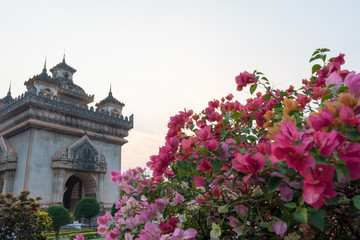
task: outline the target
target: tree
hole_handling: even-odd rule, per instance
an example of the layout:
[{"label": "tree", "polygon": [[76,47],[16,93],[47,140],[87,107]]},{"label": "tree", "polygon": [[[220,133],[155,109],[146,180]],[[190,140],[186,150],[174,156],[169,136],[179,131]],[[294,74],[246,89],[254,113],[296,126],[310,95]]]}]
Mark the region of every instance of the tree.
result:
[{"label": "tree", "polygon": [[212,100],[204,110],[196,114],[190,110],[181,111],[170,119],[164,145],[157,155],[151,156],[147,166],[153,171],[150,177],[142,167],[125,171],[111,171],[111,182],[118,182],[122,199],[116,204],[119,208],[112,227],[107,226],[114,218],[108,213],[98,218],[98,233],[112,239],[196,239],[290,239],[360,239],[360,73],[343,69],[344,54],[326,60],[328,49],[316,49],[309,62],[322,61],[312,67],[312,76],[298,89],[292,86],[285,90],[274,89],[267,78],[259,71],[243,72],[234,79],[240,92],[249,85],[250,95],[261,87],[265,90],[241,104],[230,94],[220,100]]},{"label": "tree", "polygon": [[26,240],[37,239],[46,239],[44,232],[48,231],[51,223],[48,215],[44,213],[40,212],[39,204],[35,202],[42,199],[41,197],[29,198],[30,191],[22,191],[18,197],[15,196],[11,193],[4,194],[0,194],[0,239],[22,239]]},{"label": "tree", "polygon": [[75,206],[74,217],[77,219],[86,218],[89,222],[93,216],[94,217],[100,213],[100,205],[95,198],[91,197],[84,197],[77,202]]},{"label": "tree", "polygon": [[47,211],[50,216],[52,220],[52,226],[51,224],[52,229],[56,232],[56,239],[59,239],[59,231],[61,227],[67,224],[71,223],[71,219],[69,210],[61,206],[55,205],[48,207]]}]

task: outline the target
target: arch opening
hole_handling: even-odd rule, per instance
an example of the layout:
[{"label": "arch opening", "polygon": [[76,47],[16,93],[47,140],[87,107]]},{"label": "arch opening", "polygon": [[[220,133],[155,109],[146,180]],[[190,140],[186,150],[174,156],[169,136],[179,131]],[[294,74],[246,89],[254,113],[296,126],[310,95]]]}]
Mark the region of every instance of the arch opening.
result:
[{"label": "arch opening", "polygon": [[78,172],[76,173],[71,175],[67,180],[65,184],[65,189],[66,189],[63,196],[63,204],[65,208],[69,209],[70,212],[73,213],[75,208],[76,203],[82,198],[85,197],[92,197],[96,198],[96,189],[97,189],[95,180],[94,179],[90,174],[82,172]]}]

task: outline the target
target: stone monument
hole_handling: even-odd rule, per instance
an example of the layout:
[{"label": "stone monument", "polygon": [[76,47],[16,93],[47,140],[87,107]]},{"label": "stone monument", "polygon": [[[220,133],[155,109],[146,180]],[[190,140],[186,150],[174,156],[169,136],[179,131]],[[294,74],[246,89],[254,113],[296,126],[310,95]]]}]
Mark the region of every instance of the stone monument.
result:
[{"label": "stone monument", "polygon": [[50,69],[51,76],[47,74],[46,63],[41,73],[31,78],[24,83],[27,89],[25,93],[16,98],[12,98],[10,87],[7,95],[0,100],[0,193],[12,192],[17,195],[23,190],[29,190],[32,196],[42,196],[41,204],[45,206],[60,204],[73,211],[75,203],[84,196],[90,196],[97,199],[104,209],[109,210],[114,202],[118,200],[118,187],[110,181],[110,171],[121,169],[121,147],[128,141],[123,138],[128,136],[129,130],[133,128],[133,115],[125,117],[121,114],[124,104],[112,96],[111,87],[108,96],[93,107],[87,106],[94,101],[94,95],[89,95],[80,87],[74,83],[73,76],[76,70],[67,64],[64,56],[63,61]]}]

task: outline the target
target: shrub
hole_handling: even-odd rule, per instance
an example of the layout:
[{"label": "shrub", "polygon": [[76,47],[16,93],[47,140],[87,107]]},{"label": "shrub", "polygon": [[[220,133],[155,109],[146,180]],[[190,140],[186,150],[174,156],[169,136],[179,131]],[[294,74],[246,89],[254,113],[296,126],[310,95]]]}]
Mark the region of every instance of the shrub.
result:
[{"label": "shrub", "polygon": [[48,207],[47,211],[50,216],[52,220],[52,226],[51,224],[52,229],[56,232],[56,239],[58,239],[59,235],[59,231],[61,227],[67,224],[71,223],[71,219],[70,215],[69,210],[61,206],[55,205]]},{"label": "shrub", "polygon": [[15,196],[11,193],[4,194],[0,194],[0,239],[22,239],[26,240],[41,239],[46,239],[44,232],[48,231],[50,227],[50,220],[49,216],[45,213],[40,212],[39,204],[35,202],[41,199],[41,197],[29,198],[30,192],[28,191],[22,191],[18,197]]},{"label": "shrub", "polygon": [[93,217],[99,214],[100,212],[100,205],[95,198],[89,197],[84,197],[77,202],[75,206],[74,217],[77,219],[85,218],[90,221],[92,217]]}]

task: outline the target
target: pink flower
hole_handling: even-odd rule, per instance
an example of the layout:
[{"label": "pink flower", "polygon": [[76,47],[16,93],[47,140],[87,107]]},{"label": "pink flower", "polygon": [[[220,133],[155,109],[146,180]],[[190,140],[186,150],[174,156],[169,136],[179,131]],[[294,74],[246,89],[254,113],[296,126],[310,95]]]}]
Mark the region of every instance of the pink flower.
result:
[{"label": "pink flower", "polygon": [[181,144],[183,149],[186,150],[191,150],[195,145],[195,139],[192,137],[187,138],[189,139],[182,139]]},{"label": "pink flower", "polygon": [[350,107],[343,105],[340,110],[339,114],[339,118],[342,122],[351,126],[355,126],[359,121],[359,119],[355,117],[355,115],[354,111]]},{"label": "pink flower", "polygon": [[229,93],[231,94],[228,94],[225,98],[230,101],[232,100],[234,96],[232,95],[234,94]]},{"label": "pink flower", "polygon": [[219,145],[219,144],[216,139],[212,139],[210,140],[206,143],[206,145],[207,149],[211,151],[213,151],[217,150],[217,149]]},{"label": "pink flower", "polygon": [[104,225],[108,223],[108,222],[112,221],[113,218],[110,213],[106,212],[105,215],[98,217],[97,222],[99,223],[97,224]]},{"label": "pink flower", "polygon": [[332,85],[335,84],[335,86],[334,86],[329,89],[333,89],[334,87],[338,88],[340,87],[342,83],[342,79],[337,72],[334,72],[330,74],[328,78],[325,79],[325,82],[326,86]]},{"label": "pink flower", "polygon": [[319,165],[314,169],[308,168],[300,174],[305,178],[303,184],[303,191],[302,196],[305,202],[314,208],[319,209],[325,202],[324,197],[330,199],[336,196],[337,192],[333,188],[333,179],[335,168],[331,166],[323,165]]},{"label": "pink flower", "polygon": [[232,216],[229,216],[228,219],[229,220],[229,224],[232,228],[233,231],[237,233],[238,236],[241,236],[243,232],[244,226],[243,227],[239,225],[240,221],[238,219]]},{"label": "pink flower", "polygon": [[283,201],[288,202],[292,200],[293,198],[293,193],[292,189],[287,186],[280,186],[279,189],[280,187],[280,192],[281,198]]},{"label": "pink flower", "polygon": [[173,206],[180,205],[183,203],[184,199],[184,198],[181,194],[177,193],[176,192],[174,199],[174,200],[169,204]]},{"label": "pink flower", "polygon": [[311,115],[310,117],[309,115],[309,119],[312,126],[315,130],[322,130],[323,127],[328,127],[332,125],[333,117],[331,112],[328,108],[324,108],[319,115],[319,117],[317,118]]},{"label": "pink flower", "polygon": [[84,234],[79,234],[79,236],[78,234],[74,240],[84,240],[85,239],[83,235]]},{"label": "pink flower", "polygon": [[168,151],[172,151],[175,152],[178,148],[179,143],[179,139],[175,136],[173,137],[168,138],[165,144],[165,146],[170,150]]},{"label": "pink flower", "polygon": [[247,152],[243,155],[239,152],[235,153],[235,156],[232,162],[232,167],[236,170],[248,175],[244,177],[244,179],[245,183],[252,175],[256,175],[257,177],[258,172],[262,171],[265,164],[265,158],[262,154],[258,153],[254,154],[256,155],[251,155],[251,154]]},{"label": "pink flower", "polygon": [[168,222],[161,222],[159,226],[162,231],[161,235],[162,234],[169,234],[173,232],[174,232],[174,231],[177,226],[178,222],[177,218],[173,217],[169,219]]},{"label": "pink flower", "polygon": [[199,139],[204,141],[209,139],[211,135],[211,126],[205,126],[205,127],[201,129],[196,131],[196,133]]},{"label": "pink flower", "polygon": [[255,76],[254,74],[251,74],[246,71],[245,71],[239,75],[235,77],[235,81],[237,85],[237,90],[240,91],[244,88],[243,87],[247,86],[247,84],[254,83],[256,83]]},{"label": "pink flower", "polygon": [[210,161],[205,158],[202,158],[199,165],[198,164],[197,170],[199,170],[207,172],[211,170],[212,168],[212,167],[209,162]]},{"label": "pink flower", "polygon": [[276,221],[273,226],[274,230],[277,235],[282,235],[286,232],[287,228],[287,224],[285,222],[278,220],[280,221]]},{"label": "pink flower", "polygon": [[210,101],[208,102],[208,106],[212,108],[218,108],[219,106],[219,101],[217,100],[213,100],[215,101]]},{"label": "pink flower", "polygon": [[186,239],[193,240],[193,239],[195,240],[195,235],[196,237],[197,231],[194,229],[190,228],[184,231],[182,229],[178,228],[176,228],[173,233],[171,239],[172,240],[182,240]]},{"label": "pink flower", "polygon": [[248,209],[247,207],[243,205],[238,205],[240,206],[236,206],[236,210],[240,215],[241,216],[245,218],[247,217],[248,213]]},{"label": "pink flower", "polygon": [[307,103],[308,103],[312,100],[306,95],[302,94],[299,93],[297,96],[297,100],[300,104],[303,109],[305,107]]},{"label": "pink flower", "polygon": [[97,229],[98,234],[103,235],[105,235],[106,234],[108,230],[108,226],[104,225],[99,225]]},{"label": "pink flower", "polygon": [[360,73],[356,74],[355,72],[352,72],[348,73],[344,81],[346,86],[350,87],[349,88],[349,93],[355,95],[355,96],[359,96],[360,94]]},{"label": "pink flower", "polygon": [[349,171],[350,175],[350,180],[352,181],[356,180],[360,178],[360,143],[350,143],[343,151],[342,149],[340,155],[339,153],[339,158],[345,160],[346,160],[346,165]]},{"label": "pink flower", "polygon": [[339,134],[336,130],[332,130],[331,132],[323,132],[317,131],[314,135],[314,139],[315,145],[320,146],[319,151],[319,153],[325,156],[330,156],[332,153],[334,148],[338,148],[342,142],[340,142],[341,138],[338,137],[338,133]]},{"label": "pink flower", "polygon": [[196,187],[200,187],[204,185],[205,183],[205,179],[204,177],[194,176],[194,183]]}]

